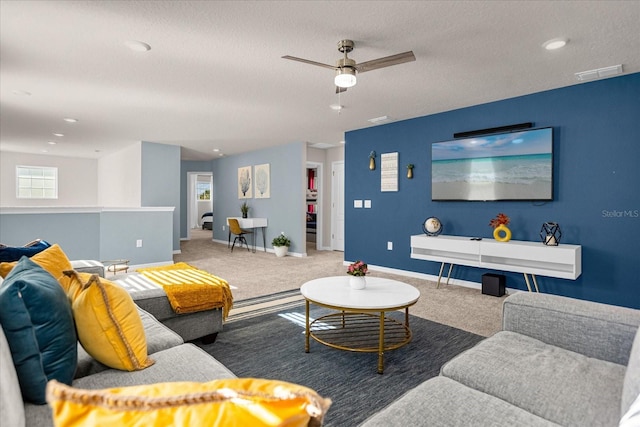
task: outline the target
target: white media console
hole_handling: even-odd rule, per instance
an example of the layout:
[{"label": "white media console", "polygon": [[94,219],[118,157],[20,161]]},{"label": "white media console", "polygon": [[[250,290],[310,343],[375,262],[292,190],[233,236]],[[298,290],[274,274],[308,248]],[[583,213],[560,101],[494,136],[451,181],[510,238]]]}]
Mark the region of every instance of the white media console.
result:
[{"label": "white media console", "polygon": [[424,235],[411,235],[411,258],[439,262],[441,266],[438,281],[439,286],[445,264],[450,264],[447,282],[448,283],[453,265],[459,265],[514,272],[523,273],[528,290],[532,291],[528,275],[532,276],[536,292],[539,292],[536,275],[561,278],[575,280],[581,275],[581,245],[561,244],[557,246],[547,246],[540,242],[516,241],[501,242],[491,239],[472,240],[472,237],[442,235],[433,237]]}]

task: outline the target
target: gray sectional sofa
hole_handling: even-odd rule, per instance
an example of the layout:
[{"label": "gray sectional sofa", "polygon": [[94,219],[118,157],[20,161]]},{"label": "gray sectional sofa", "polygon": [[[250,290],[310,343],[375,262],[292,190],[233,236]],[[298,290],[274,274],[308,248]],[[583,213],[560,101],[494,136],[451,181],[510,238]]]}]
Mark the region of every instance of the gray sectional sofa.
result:
[{"label": "gray sectional sofa", "polygon": [[[78,361],[72,386],[83,389],[99,389],[167,382],[183,381],[190,382],[206,382],[218,379],[235,378],[234,374],[218,361],[198,347],[185,341],[215,333],[222,329],[222,309],[216,309],[181,316],[165,312],[171,308],[165,294],[144,291],[135,295],[134,300],[144,328],[146,338],[148,355],[155,363],[146,369],[131,372],[109,368],[91,357],[78,342]],[[36,427],[53,426],[51,410],[48,405],[38,405],[22,401],[20,387],[7,340],[2,327],[0,330],[0,424],[15,427],[32,426]],[[97,261],[70,261],[76,271],[100,275],[104,278],[104,267]],[[140,307],[145,305],[154,310],[152,314]],[[165,322],[157,319],[159,314]]]},{"label": "gray sectional sofa", "polygon": [[[94,389],[121,387],[175,381],[205,382],[225,378],[235,378],[234,374],[218,361],[193,344],[185,343],[182,337],[161,323],[145,310],[138,309],[144,328],[147,340],[147,350],[151,359],[155,361],[153,365],[145,369],[133,372],[111,369],[96,361],[78,344],[78,365],[72,385],[77,388]],[[0,424],[14,427],[31,426],[38,427],[53,426],[51,411],[48,405],[37,405],[29,403],[19,404],[12,404],[11,397],[20,400],[21,392],[4,332],[0,329],[0,413],[2,417]]]},{"label": "gray sectional sofa", "polygon": [[637,417],[629,425],[640,426],[639,396],[640,390],[640,311],[545,294],[517,293],[505,299],[503,309],[503,330],[454,358],[442,367],[440,375],[421,384],[364,422],[364,427],[415,426],[618,426],[621,419],[633,404]]},{"label": "gray sectional sofa", "polygon": [[[197,339],[202,339],[204,343],[210,343],[214,341],[217,335],[223,328],[223,308],[218,308],[183,314],[177,314],[172,308],[165,293],[161,288],[153,289],[138,288],[130,286],[125,281],[117,283],[128,291],[137,305],[144,310],[150,313],[159,321],[177,333],[186,341],[191,341]],[[105,269],[103,264],[94,260],[71,260],[71,264],[75,271],[95,274],[105,278]],[[106,277],[111,280],[135,276],[137,274],[133,273],[126,276]]]}]

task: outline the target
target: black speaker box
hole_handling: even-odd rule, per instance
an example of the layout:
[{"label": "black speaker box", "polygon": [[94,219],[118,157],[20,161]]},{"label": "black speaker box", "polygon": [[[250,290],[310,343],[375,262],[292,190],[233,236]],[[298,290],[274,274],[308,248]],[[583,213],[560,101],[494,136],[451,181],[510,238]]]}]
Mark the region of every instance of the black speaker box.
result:
[{"label": "black speaker box", "polygon": [[487,273],[482,275],[482,294],[490,295],[500,297],[505,294],[505,282],[506,280],[504,275]]}]

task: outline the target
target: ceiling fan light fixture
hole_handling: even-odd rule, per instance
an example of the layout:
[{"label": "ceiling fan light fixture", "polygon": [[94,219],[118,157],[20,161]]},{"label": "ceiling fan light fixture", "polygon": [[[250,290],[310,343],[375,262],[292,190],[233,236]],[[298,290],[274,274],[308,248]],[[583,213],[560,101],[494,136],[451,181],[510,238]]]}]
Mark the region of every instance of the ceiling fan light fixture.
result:
[{"label": "ceiling fan light fixture", "polygon": [[568,43],[568,39],[564,38],[554,38],[543,43],[542,47],[546,49],[547,50],[555,50],[559,49],[563,47]]},{"label": "ceiling fan light fixture", "polygon": [[342,88],[349,88],[355,86],[357,81],[356,76],[356,72],[354,68],[350,67],[346,67],[337,69],[336,74],[334,81],[335,85]]}]

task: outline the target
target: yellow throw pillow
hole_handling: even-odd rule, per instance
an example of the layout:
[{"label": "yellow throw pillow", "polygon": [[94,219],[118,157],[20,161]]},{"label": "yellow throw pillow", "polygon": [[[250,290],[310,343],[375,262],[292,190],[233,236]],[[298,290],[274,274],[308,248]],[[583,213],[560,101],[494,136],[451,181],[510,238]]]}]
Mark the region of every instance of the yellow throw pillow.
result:
[{"label": "yellow throw pillow", "polygon": [[233,378],[202,383],[190,382],[174,382],[98,390],[76,389],[53,380],[47,384],[47,401],[53,412],[54,423],[58,427],[72,426],[76,427],[102,425],[138,425],[147,427],[186,426],[234,427],[283,426],[291,427],[320,426],[331,403],[330,399],[322,398],[313,390],[306,387],[281,381],[250,378]]},{"label": "yellow throw pillow", "polygon": [[72,271],[65,271],[65,276],[60,281],[70,300],[79,340],[84,349],[95,359],[111,368],[129,371],[140,370],[152,365],[154,361],[148,358],[146,338],[144,328],[136,306],[131,297],[125,289],[96,275]]},{"label": "yellow throw pillow", "polygon": [[[39,253],[29,258],[47,271],[57,280],[61,278],[63,271],[72,269],[71,264],[66,255],[58,244],[55,244]],[[11,270],[17,263],[17,261],[13,262],[4,262],[0,264],[0,276],[6,277]]]}]

